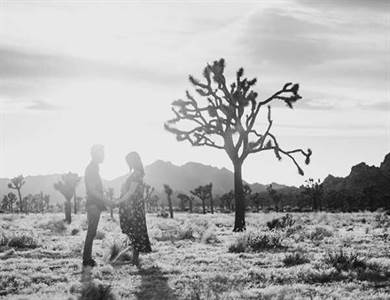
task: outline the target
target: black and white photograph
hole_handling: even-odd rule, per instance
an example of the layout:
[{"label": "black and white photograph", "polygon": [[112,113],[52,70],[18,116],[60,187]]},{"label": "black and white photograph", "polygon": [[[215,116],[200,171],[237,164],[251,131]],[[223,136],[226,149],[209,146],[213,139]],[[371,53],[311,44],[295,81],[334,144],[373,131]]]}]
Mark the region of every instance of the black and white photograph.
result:
[{"label": "black and white photograph", "polygon": [[0,300],[144,300],[258,300],[327,299],[380,300],[390,299],[390,0],[127,0],[0,0]]}]

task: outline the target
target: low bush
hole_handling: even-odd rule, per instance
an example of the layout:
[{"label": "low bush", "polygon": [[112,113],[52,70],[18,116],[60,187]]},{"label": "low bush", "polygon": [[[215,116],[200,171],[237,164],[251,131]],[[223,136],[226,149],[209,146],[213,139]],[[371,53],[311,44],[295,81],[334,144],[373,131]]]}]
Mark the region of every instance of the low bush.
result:
[{"label": "low bush", "polygon": [[83,286],[80,297],[78,298],[81,300],[114,300],[118,298],[115,295],[112,291],[111,287],[112,286],[100,284],[102,283],[97,284],[91,281]]},{"label": "low bush", "polygon": [[285,249],[285,248],[282,244],[282,236],[278,233],[265,233],[261,232],[259,233],[247,233],[243,234],[236,238],[236,239],[229,247],[228,251],[233,253],[248,252],[257,252],[265,250]]},{"label": "low bush", "polygon": [[64,220],[56,220],[52,219],[54,220],[49,220],[46,224],[42,224],[39,226],[40,228],[49,230],[52,232],[57,233],[61,233],[65,232],[67,228],[65,224]]},{"label": "low bush", "polygon": [[31,235],[23,234],[21,235],[16,235],[10,238],[8,242],[8,247],[12,248],[27,249],[33,249],[39,247],[37,240],[32,236]]},{"label": "low bush", "polygon": [[363,259],[359,258],[357,254],[352,253],[348,253],[344,252],[341,248],[340,252],[332,253],[328,253],[324,260],[326,264],[327,264],[334,267],[337,271],[341,272],[342,271],[351,271],[359,269],[366,269],[368,266],[366,262]]},{"label": "low bush", "polygon": [[333,236],[333,232],[325,227],[317,226],[314,230],[309,233],[309,238],[313,241],[320,241],[327,237],[331,237]]},{"label": "low bush", "polygon": [[169,213],[167,212],[168,211],[162,210],[157,213],[157,217],[166,218],[168,218],[169,217]]},{"label": "low bush", "polygon": [[295,252],[297,253],[286,255],[284,259],[283,260],[284,265],[288,267],[308,263],[311,261],[300,252]]},{"label": "low bush", "polygon": [[296,221],[292,218],[291,214],[286,214],[286,215],[280,218],[276,218],[268,222],[267,221],[267,226],[270,230],[274,230],[283,229],[287,227],[291,227],[295,222]]}]

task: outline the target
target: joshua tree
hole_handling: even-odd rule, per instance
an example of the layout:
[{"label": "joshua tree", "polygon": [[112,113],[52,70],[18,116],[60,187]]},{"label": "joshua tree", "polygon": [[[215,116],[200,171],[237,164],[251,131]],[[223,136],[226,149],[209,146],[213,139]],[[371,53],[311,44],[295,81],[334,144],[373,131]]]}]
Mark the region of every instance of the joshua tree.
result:
[{"label": "joshua tree", "polygon": [[256,192],[257,193],[254,193],[250,195],[250,199],[253,204],[255,206],[257,213],[259,210],[259,208],[262,203],[263,199],[263,198],[260,193]]},{"label": "joshua tree", "polygon": [[321,183],[319,178],[316,182],[313,178],[309,178],[309,179],[305,181],[305,186],[303,186],[303,193],[308,196],[312,203],[312,207],[314,211],[320,210],[321,212],[322,208],[322,203],[323,187]]},{"label": "joshua tree", "polygon": [[54,188],[62,194],[65,198],[65,219],[68,224],[72,223],[71,222],[71,200],[73,196],[74,198],[76,188],[81,179],[77,174],[69,172],[69,173],[62,175],[61,180],[58,182],[54,184]]},{"label": "joshua tree", "polygon": [[[242,166],[248,155],[264,151],[273,151],[279,160],[284,155],[292,160],[298,170],[299,174],[303,175],[303,171],[293,155],[302,154],[305,158],[306,165],[310,162],[311,150],[305,151],[301,149],[287,150],[281,148],[275,136],[271,132],[272,123],[270,103],[275,100],[280,100],[284,102],[291,108],[295,102],[302,97],[298,94],[299,84],[287,83],[278,91],[266,99],[257,101],[258,94],[253,89],[257,79],[249,80],[243,77],[244,71],[241,67],[237,72],[235,81],[229,86],[224,75],[225,65],[224,58],[207,65],[203,72],[204,82],[189,76],[189,80],[204,102],[198,101],[187,91],[185,100],[180,99],[172,102],[172,110],[176,117],[165,123],[165,128],[176,136],[177,141],[187,141],[194,146],[207,146],[218,149],[225,150],[233,164],[234,170],[235,218],[234,231],[245,231],[245,206],[242,176]],[[256,126],[259,114],[263,107],[269,107],[267,116],[268,124],[264,131],[259,131]],[[190,130],[188,125],[180,129],[177,123],[194,124]]]},{"label": "joshua tree", "polygon": [[206,200],[209,199],[212,213],[213,213],[213,207],[211,191],[212,191],[212,183],[209,184],[204,186],[200,186],[195,189],[192,191],[190,191],[191,194],[201,199],[202,203],[203,214],[206,214]]},{"label": "joshua tree", "polygon": [[231,190],[230,192],[223,194],[220,198],[222,207],[230,211],[234,210],[233,209],[234,199],[234,192]]},{"label": "joshua tree", "polygon": [[170,186],[166,184],[164,184],[164,188],[165,192],[167,195],[168,202],[170,214],[170,217],[173,218],[173,212],[172,201],[171,196],[173,191],[172,190]]},{"label": "joshua tree", "polygon": [[184,211],[185,211],[185,203],[190,201],[190,197],[188,195],[181,193],[180,192],[177,196],[177,197],[180,201],[181,210]]},{"label": "joshua tree", "polygon": [[18,195],[19,199],[19,208],[20,212],[23,212],[23,201],[21,193],[21,189],[22,187],[25,183],[25,179],[24,179],[23,175],[19,175],[19,176],[12,178],[10,183],[8,184],[8,188],[12,189],[17,190]]},{"label": "joshua tree", "polygon": [[194,196],[190,195],[188,199],[189,203],[189,212],[192,213],[193,211],[193,206]]},{"label": "joshua tree", "polygon": [[271,183],[267,188],[267,191],[274,204],[275,210],[278,211],[279,211],[281,202],[281,195],[274,189],[273,188]]},{"label": "joshua tree", "polygon": [[[114,196],[114,188],[110,187],[109,187],[106,192],[106,194],[107,200],[109,200],[111,204],[112,203]],[[111,220],[114,220],[113,210],[113,206],[110,206],[110,214]]]},{"label": "joshua tree", "polygon": [[152,197],[151,197],[154,191],[154,187],[151,186],[145,183],[144,186],[144,198],[146,206],[147,206],[146,209],[148,212],[151,211],[151,203]]},{"label": "joshua tree", "polygon": [[1,203],[1,209],[11,212],[10,203],[8,196],[9,195],[4,195]]},{"label": "joshua tree", "polygon": [[156,210],[158,206],[159,198],[158,196],[154,194],[154,195],[151,196],[150,201],[150,206],[152,211],[155,211]]}]

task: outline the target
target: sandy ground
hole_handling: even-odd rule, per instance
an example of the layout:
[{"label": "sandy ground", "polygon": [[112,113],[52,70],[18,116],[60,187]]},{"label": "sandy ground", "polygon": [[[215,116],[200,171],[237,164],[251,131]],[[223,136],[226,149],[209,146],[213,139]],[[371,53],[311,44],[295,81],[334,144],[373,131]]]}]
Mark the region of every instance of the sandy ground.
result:
[{"label": "sandy ground", "polygon": [[[81,281],[82,275],[89,275],[92,282],[105,287],[109,286],[116,299],[316,299],[390,299],[390,222],[387,217],[378,213],[347,213],[343,214],[313,213],[292,214],[295,224],[270,232],[265,222],[286,215],[281,213],[249,213],[246,218],[249,235],[277,235],[281,241],[281,247],[259,250],[246,250],[240,253],[229,253],[229,247],[238,239],[242,239],[243,233],[232,233],[233,214],[200,215],[196,214],[176,213],[174,219],[163,219],[151,214],[147,216],[148,226],[153,252],[142,256],[139,268],[125,261],[113,266],[108,262],[112,243],[126,243],[126,237],[121,233],[118,221],[111,221],[106,211],[102,216],[94,246],[94,255],[99,265],[91,273],[83,274],[81,266],[81,253],[86,231],[86,214],[74,215],[72,224],[62,227],[63,214],[0,215],[0,237],[2,241],[0,249],[0,299],[78,299],[85,284]],[[374,270],[338,270],[325,259],[329,253],[339,253],[340,250],[357,256],[369,265],[375,265]],[[7,243],[12,237],[26,235],[35,242],[27,249],[18,245],[11,247]],[[308,262],[287,267],[284,257],[299,252]]]}]

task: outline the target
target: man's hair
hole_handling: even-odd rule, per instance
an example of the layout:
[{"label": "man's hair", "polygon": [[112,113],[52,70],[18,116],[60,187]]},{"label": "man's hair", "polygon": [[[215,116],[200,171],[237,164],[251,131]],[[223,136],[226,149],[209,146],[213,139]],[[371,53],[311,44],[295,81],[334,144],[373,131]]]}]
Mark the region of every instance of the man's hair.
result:
[{"label": "man's hair", "polygon": [[101,151],[104,151],[104,146],[100,144],[96,144],[91,147],[91,151],[90,152],[91,156],[95,156],[96,154],[97,153]]}]

